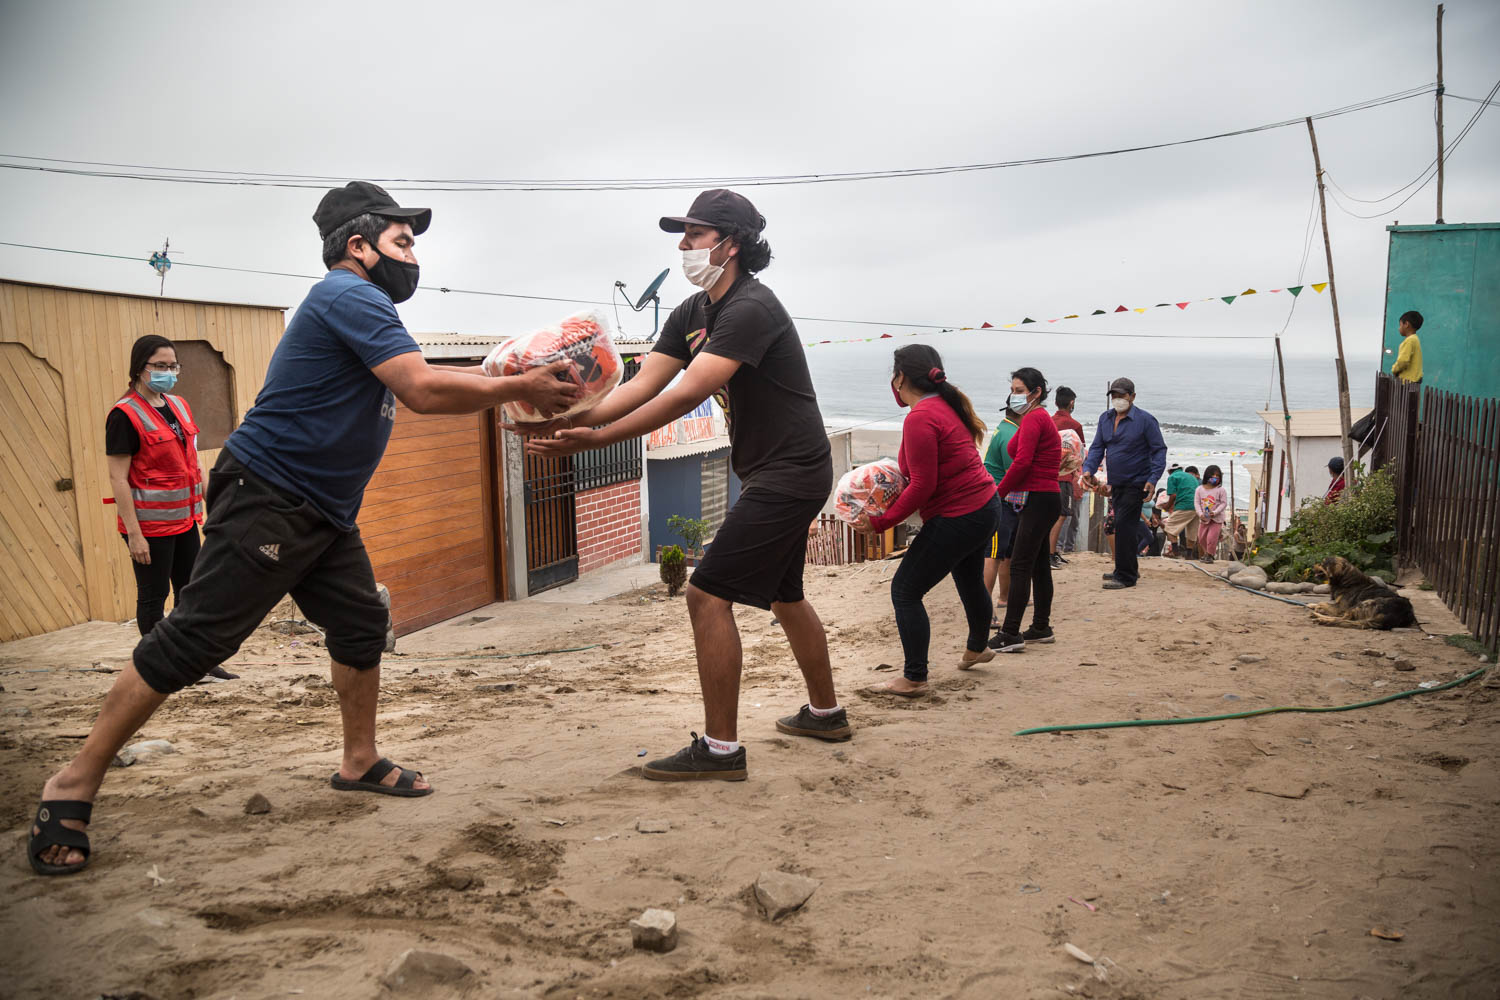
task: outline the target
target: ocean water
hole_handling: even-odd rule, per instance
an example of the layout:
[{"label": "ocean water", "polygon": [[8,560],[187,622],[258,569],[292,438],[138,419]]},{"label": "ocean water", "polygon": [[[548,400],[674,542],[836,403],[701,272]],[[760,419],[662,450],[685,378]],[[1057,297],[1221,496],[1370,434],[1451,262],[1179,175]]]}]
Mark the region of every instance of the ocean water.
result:
[{"label": "ocean water", "polygon": [[[971,397],[982,419],[992,427],[1010,392],[1009,371],[1024,365],[1040,368],[1049,383],[1048,409],[1052,411],[1051,390],[1064,384],[1079,394],[1074,413],[1092,442],[1094,425],[1106,406],[1106,386],[1117,376],[1131,377],[1137,388],[1136,404],[1161,421],[1171,463],[1222,466],[1228,478],[1230,459],[1236,465],[1236,498],[1243,509],[1249,494],[1249,479],[1238,466],[1258,461],[1266,430],[1256,411],[1281,408],[1269,344],[1265,356],[1208,353],[1201,344],[1183,351],[1168,341],[1144,341],[1137,351],[1062,350],[1054,345],[1028,350],[955,336],[950,343],[936,343],[950,379]],[[831,428],[859,426],[875,429],[899,429],[903,415],[889,389],[893,345],[886,343],[814,346],[806,351],[825,422]],[[1287,358],[1286,383],[1290,409],[1336,408],[1337,386],[1333,358]],[[1367,407],[1373,404],[1375,364],[1350,361],[1351,406]],[[1165,425],[1208,428],[1212,433],[1191,433]]]}]

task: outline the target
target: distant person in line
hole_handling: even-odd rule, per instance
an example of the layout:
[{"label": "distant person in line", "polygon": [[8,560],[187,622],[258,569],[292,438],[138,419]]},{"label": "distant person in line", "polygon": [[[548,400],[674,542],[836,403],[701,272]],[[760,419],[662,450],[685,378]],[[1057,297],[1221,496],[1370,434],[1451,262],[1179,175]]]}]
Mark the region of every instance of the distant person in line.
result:
[{"label": "distant person in line", "polygon": [[[1002,652],[1021,652],[1027,642],[1054,643],[1050,619],[1054,593],[1048,546],[1061,509],[1059,482],[1062,448],[1059,432],[1044,407],[1048,384],[1040,371],[1029,366],[1012,372],[1010,409],[1022,415],[1021,426],[1006,447],[1012,461],[998,487],[1003,502],[1022,504],[1012,551],[1011,579],[1005,617],[999,630],[989,642],[989,648]],[[1021,624],[1028,601],[1035,596],[1031,626],[1022,633]]]},{"label": "distant person in line", "polygon": [[951,576],[965,611],[968,628],[966,647],[957,666],[964,670],[993,659],[995,653],[986,647],[993,607],[983,579],[983,562],[993,542],[1001,506],[996,494],[996,485],[979,458],[978,445],[986,431],[967,396],[948,379],[938,352],[924,343],[899,348],[895,353],[892,390],[900,406],[910,408],[903,425],[898,462],[909,483],[886,513],[872,518],[862,514],[855,527],[860,530],[882,532],[920,510],[924,523],[892,579],[891,598],[904,655],[903,675],[864,689],[869,693],[913,698],[927,695],[931,625],[922,599],[946,577]]},{"label": "distant person in line", "polygon": [[1222,531],[1228,520],[1228,494],[1222,483],[1222,469],[1216,465],[1210,465],[1204,471],[1202,483],[1195,491],[1194,498],[1195,512],[1198,519],[1198,555],[1203,562],[1214,562]]},{"label": "distant person in line", "polygon": [[1423,362],[1421,345],[1417,334],[1424,322],[1421,314],[1416,311],[1408,311],[1401,316],[1398,322],[1398,333],[1402,338],[1396,360],[1392,364],[1391,373],[1407,383],[1416,384],[1421,382],[1423,375]]},{"label": "distant person in line", "polygon": [[[1015,532],[1019,517],[1019,505],[1005,503],[1002,498],[996,529],[984,561],[984,582],[987,593],[991,594],[995,612],[1006,605],[1010,587],[1010,563]],[[1011,457],[1006,449],[1011,439],[1019,428],[1021,416],[1011,411],[1007,403],[997,424],[983,459],[983,465],[997,487],[1011,463]],[[1000,622],[997,615],[992,615],[991,628],[999,628]]]},{"label": "distant person in line", "polygon": [[[171,394],[181,371],[173,343],[160,335],[145,335],[133,343],[129,363],[129,390],[109,412],[105,426],[105,450],[120,534],[128,547],[137,586],[136,626],[143,637],[163,618],[167,594],[174,593],[179,601],[190,578],[201,546],[198,528],[204,520],[203,477],[197,451],[198,428],[187,400]],[[238,677],[216,664],[204,679],[230,680]]]},{"label": "distant person in line", "polygon": [[1346,478],[1344,474],[1345,465],[1344,460],[1341,456],[1335,456],[1329,460],[1327,467],[1332,481],[1325,493],[1324,504],[1332,504],[1339,500],[1346,488]]},{"label": "distant person in line", "polygon": [[1114,554],[1115,570],[1104,577],[1103,589],[1121,589],[1135,586],[1139,578],[1137,537],[1142,530],[1139,526],[1142,503],[1152,495],[1165,467],[1167,449],[1157,420],[1150,414],[1134,405],[1136,394],[1132,380],[1123,377],[1115,379],[1109,388],[1110,408],[1100,415],[1094,439],[1083,467],[1085,485],[1091,488],[1100,486],[1094,474],[1108,454],[1108,484],[1115,501],[1118,533],[1122,531],[1129,536],[1129,544],[1116,543]]},{"label": "distant person in line", "polygon": [[1197,466],[1189,466],[1184,469],[1176,469],[1169,474],[1165,488],[1172,498],[1170,510],[1163,515],[1167,538],[1171,543],[1170,555],[1184,558],[1197,547],[1198,521],[1194,505],[1195,493],[1200,484]]},{"label": "distant person in line", "polygon": [[809,526],[816,520],[834,485],[831,452],[801,339],[790,315],[774,292],[755,277],[773,261],[764,217],[746,197],[724,188],[700,192],[684,217],[660,217],[659,229],[677,236],[685,278],[700,289],[673,310],[639,372],[593,408],[561,424],[529,428],[528,452],[557,458],[638,438],[683,416],[714,397],[729,423],[730,463],[744,487],[684,590],[703,698],[704,732],[674,754],[646,762],[641,773],[648,781],[746,780],[748,754],[738,739],[738,709],[744,655],[733,607],[738,604],[771,611],[782,627],[807,689],[808,700],[797,712],[774,723],[779,733],[832,741],[848,740],[854,732],[836,696],[824,626],[804,593],[803,578]]},{"label": "distant person in line", "polygon": [[1077,435],[1081,446],[1076,461],[1070,451],[1065,451],[1059,482],[1062,513],[1051,534],[1049,551],[1052,568],[1059,568],[1068,561],[1062,556],[1062,547],[1071,552],[1071,545],[1065,542],[1060,547],[1060,539],[1068,539],[1075,514],[1075,488],[1082,459],[1082,448],[1087,444],[1082,425],[1072,416],[1076,403],[1076,394],[1070,387],[1060,386],[1055,391],[1053,421],[1059,432],[1070,430]]},{"label": "distant person in line", "polygon": [[116,753],[168,698],[229,658],[282,598],[290,594],[309,620],[324,629],[343,728],[342,760],[329,780],[334,789],[418,798],[433,791],[421,774],[381,758],[376,746],[377,709],[387,616],[356,521],[366,487],[387,448],[399,400],[416,413],[471,413],[520,398],[550,413],[567,408],[578,388],[557,380],[565,361],[501,379],[429,366],[394,308],[416,291],[419,271],[413,245],[430,223],[430,209],[401,207],[381,187],[357,181],[327,193],[314,213],[328,274],[309,291],[278,343],[256,402],[227,441],[208,481],[205,539],[191,578],[173,612],[141,639],[107,695],[93,728],[76,757],[45,783],[27,850],[33,870],[42,875],[65,875],[85,868],[91,848],[84,827],[90,820],[93,800]]}]

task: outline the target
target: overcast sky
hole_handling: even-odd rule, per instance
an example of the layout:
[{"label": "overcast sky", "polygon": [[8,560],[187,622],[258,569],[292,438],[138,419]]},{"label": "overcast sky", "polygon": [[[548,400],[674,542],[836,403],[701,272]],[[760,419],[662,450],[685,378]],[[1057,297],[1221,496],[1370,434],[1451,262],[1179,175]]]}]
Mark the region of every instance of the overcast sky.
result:
[{"label": "overcast sky", "polygon": [[[647,3],[93,3],[0,1],[0,153],[136,164],[361,177],[683,177],[891,169],[1065,154],[1186,138],[1314,113],[1432,82],[1434,4],[1420,0],[1254,3]],[[1280,287],[1296,282],[1314,180],[1306,129],[1300,126],[1197,145],[1061,164],[926,178],[742,189],[765,214],[777,261],[762,275],[795,315],[978,325]],[[666,266],[665,306],[689,294],[674,244],[655,219],[685,211],[693,191],[395,194],[403,203],[433,206],[433,227],[417,244],[425,285],[605,299],[618,278],[636,290]],[[0,241],[144,256],[169,237],[180,261],[321,274],[314,191],[201,186],[0,171]],[[1324,166],[1353,197],[1377,198],[1414,179],[1435,156],[1432,97],[1319,122]],[[1384,305],[1386,224],[1434,221],[1432,184],[1393,215],[1365,221],[1328,208],[1350,364],[1374,362]],[[1286,318],[1287,296],[1262,295],[1239,303],[1069,321],[1074,330],[1246,336],[1275,332]],[[568,306],[422,291],[400,309],[411,330],[515,334],[571,311]],[[1444,24],[1448,92],[1483,97],[1500,73],[1500,3],[1452,0]],[[1500,221],[1500,108],[1490,108],[1447,167],[1445,216],[1448,222]],[[153,294],[158,280],[145,264],[0,247],[0,277]],[[169,297],[297,305],[308,281],[177,268],[166,279]],[[1304,296],[1288,334],[1290,353],[1327,356],[1333,348],[1328,298]],[[803,322],[804,340],[873,335],[868,328]],[[1480,105],[1449,99],[1445,109],[1450,140]],[[1305,281],[1327,274],[1319,239]],[[650,333],[648,319],[625,316],[627,333]],[[1099,343],[1047,339],[1048,348]],[[1214,340],[1204,350],[1249,350]]]}]

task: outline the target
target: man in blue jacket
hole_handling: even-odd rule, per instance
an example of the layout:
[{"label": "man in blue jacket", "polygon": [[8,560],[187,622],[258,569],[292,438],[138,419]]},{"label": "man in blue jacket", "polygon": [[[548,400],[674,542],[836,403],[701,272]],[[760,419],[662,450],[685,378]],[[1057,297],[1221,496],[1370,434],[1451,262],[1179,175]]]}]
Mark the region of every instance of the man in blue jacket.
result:
[{"label": "man in blue jacket", "polygon": [[1108,493],[1114,498],[1116,537],[1114,549],[1115,569],[1104,576],[1103,588],[1112,590],[1134,587],[1139,578],[1138,551],[1142,543],[1141,509],[1144,500],[1154,495],[1155,487],[1165,468],[1167,450],[1157,419],[1135,405],[1135,388],[1132,380],[1122,377],[1114,380],[1109,387],[1111,408],[1100,415],[1095,435],[1082,469],[1086,488],[1097,489],[1100,485],[1095,474],[1108,454]]}]

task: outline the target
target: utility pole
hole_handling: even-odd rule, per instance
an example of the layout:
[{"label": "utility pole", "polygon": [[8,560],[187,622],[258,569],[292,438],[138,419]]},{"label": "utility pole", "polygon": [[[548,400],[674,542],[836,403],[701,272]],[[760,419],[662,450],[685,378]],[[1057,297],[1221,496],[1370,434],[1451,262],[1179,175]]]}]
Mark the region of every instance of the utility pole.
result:
[{"label": "utility pole", "polygon": [[1314,159],[1322,229],[1327,267],[1330,299],[1333,317],[1337,354],[1336,360],[1342,452],[1345,465],[1346,482],[1353,482],[1353,454],[1351,432],[1350,397],[1345,356],[1342,341],[1333,261],[1327,221],[1325,189],[1318,146],[1312,118],[1307,116],[1306,123],[1310,138]]},{"label": "utility pole", "polygon": [[1436,53],[1437,57],[1436,122],[1437,150],[1436,223],[1443,224],[1444,162],[1444,126],[1443,121],[1444,95],[1442,41],[1442,25],[1444,10],[1444,3],[1437,5],[1436,20]]},{"label": "utility pole", "polygon": [[[1292,513],[1296,512],[1297,506],[1295,478],[1295,472],[1291,461],[1295,454],[1292,445],[1292,428],[1285,382],[1285,373],[1280,334],[1275,337],[1275,345],[1283,409],[1284,424],[1283,439],[1284,443],[1283,454],[1283,465],[1287,472],[1288,480],[1289,506]],[[1278,496],[1278,512],[1277,517],[1279,522],[1280,500]],[[1279,530],[1279,523],[1271,530]]]}]

